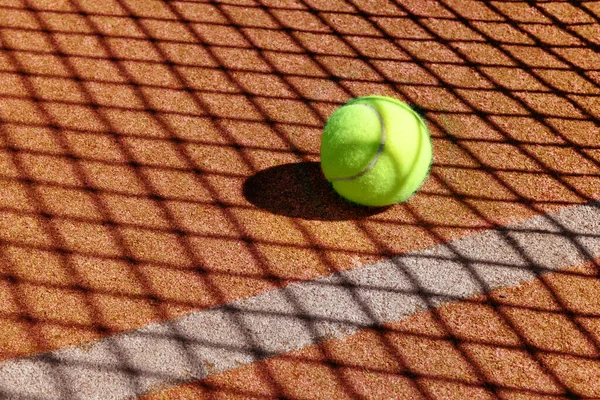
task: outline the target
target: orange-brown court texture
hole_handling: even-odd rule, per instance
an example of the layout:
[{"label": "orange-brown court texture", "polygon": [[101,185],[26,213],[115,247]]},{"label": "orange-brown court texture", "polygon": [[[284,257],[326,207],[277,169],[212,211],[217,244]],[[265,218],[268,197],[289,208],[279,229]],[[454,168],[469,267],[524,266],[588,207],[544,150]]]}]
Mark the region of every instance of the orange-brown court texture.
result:
[{"label": "orange-brown court texture", "polygon": [[[301,281],[427,247],[570,206],[600,200],[600,1],[344,0],[181,0],[0,0],[0,359],[4,360],[80,344]],[[600,398],[600,282],[597,259],[542,279],[368,330],[174,388],[159,389],[143,399],[441,399],[478,398],[529,399]],[[342,202],[323,180],[318,162],[321,129],[331,112],[352,97],[371,94],[392,95],[416,107],[429,122],[435,157],[428,181],[407,203],[383,209],[365,209]]]}]

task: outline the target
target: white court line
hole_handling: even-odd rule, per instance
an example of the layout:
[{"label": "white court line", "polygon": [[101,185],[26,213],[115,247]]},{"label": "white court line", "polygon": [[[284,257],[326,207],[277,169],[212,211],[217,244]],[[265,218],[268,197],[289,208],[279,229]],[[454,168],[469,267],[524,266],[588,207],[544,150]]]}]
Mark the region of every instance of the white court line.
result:
[{"label": "white court line", "polygon": [[373,325],[397,320],[444,303],[468,298],[488,290],[511,286],[535,278],[537,273],[549,272],[581,263],[590,258],[600,257],[600,211],[598,203],[563,208],[557,213],[537,217],[497,230],[490,230],[425,250],[411,253],[314,280],[299,283],[250,298],[192,313],[177,319],[149,325],[144,328],[112,336],[87,346],[70,347],[25,358],[9,360],[0,364],[0,399],[117,400],[135,398],[160,386],[185,383],[316,343],[326,338],[341,337]]}]

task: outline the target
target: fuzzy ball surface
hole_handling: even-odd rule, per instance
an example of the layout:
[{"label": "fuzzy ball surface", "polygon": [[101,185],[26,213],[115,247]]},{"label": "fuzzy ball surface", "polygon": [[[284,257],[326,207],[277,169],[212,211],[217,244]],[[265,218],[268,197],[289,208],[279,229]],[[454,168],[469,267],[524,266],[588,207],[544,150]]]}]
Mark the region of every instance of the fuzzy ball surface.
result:
[{"label": "fuzzy ball surface", "polygon": [[322,172],[339,195],[351,202],[367,206],[386,206],[406,201],[418,190],[428,176],[433,157],[431,140],[426,123],[409,105],[394,98],[381,96],[366,96],[353,99],[337,109],[327,120],[322,134],[320,152]]}]

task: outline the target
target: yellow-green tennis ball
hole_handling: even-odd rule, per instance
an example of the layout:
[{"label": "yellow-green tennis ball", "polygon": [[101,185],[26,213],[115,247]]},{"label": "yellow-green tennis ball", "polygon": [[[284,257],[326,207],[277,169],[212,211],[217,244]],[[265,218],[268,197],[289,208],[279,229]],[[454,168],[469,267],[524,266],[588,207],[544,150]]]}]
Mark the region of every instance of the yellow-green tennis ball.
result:
[{"label": "yellow-green tennis ball", "polygon": [[328,118],[323,131],[320,150],[321,166],[325,178],[330,182],[337,193],[351,202],[368,206],[385,206],[403,202],[413,195],[427,178],[433,158],[431,140],[427,126],[421,117],[408,105],[396,99],[382,96],[366,96],[353,99],[339,108]]}]

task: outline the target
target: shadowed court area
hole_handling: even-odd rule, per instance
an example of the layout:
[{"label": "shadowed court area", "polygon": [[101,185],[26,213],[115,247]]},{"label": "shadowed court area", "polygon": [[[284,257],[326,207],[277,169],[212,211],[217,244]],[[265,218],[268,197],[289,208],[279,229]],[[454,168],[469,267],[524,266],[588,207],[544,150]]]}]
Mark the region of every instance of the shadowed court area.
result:
[{"label": "shadowed court area", "polygon": [[[563,399],[600,397],[600,210],[600,1],[350,0],[0,0],[0,398],[13,399],[362,399]],[[371,210],[342,201],[323,178],[319,166],[320,134],[328,115],[351,98],[371,94],[392,96],[412,105],[428,122],[435,156],[428,180],[407,203]]]},{"label": "shadowed court area", "polygon": [[322,220],[351,220],[364,218],[383,212],[387,207],[366,207],[350,203],[337,195],[331,186],[324,178],[318,162],[303,162],[305,163],[287,164],[270,168],[259,172],[244,182],[244,197],[254,205],[271,213],[296,218]]}]

